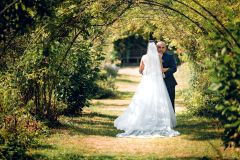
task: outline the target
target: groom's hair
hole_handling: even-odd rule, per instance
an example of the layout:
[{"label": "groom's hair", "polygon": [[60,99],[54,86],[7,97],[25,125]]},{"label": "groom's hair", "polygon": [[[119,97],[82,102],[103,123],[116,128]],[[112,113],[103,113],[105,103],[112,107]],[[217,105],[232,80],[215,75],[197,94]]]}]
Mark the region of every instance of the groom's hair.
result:
[{"label": "groom's hair", "polygon": [[160,42],[157,42],[157,46],[161,45],[162,43],[165,47],[166,45],[166,43],[162,41],[158,41]]}]

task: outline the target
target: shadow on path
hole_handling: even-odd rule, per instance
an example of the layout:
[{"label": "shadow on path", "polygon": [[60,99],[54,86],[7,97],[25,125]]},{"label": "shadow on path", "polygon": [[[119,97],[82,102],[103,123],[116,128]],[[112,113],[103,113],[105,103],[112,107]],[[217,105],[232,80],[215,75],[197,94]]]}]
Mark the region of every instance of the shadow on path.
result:
[{"label": "shadow on path", "polygon": [[95,112],[91,112],[89,113],[85,113],[81,116],[83,117],[69,117],[63,122],[61,122],[61,124],[58,129],[60,130],[64,130],[68,131],[70,135],[93,135],[104,136],[115,137],[118,132],[118,130],[113,126],[113,122],[117,117],[118,116],[114,116],[100,113]]},{"label": "shadow on path", "polygon": [[182,135],[187,135],[187,139],[192,140],[198,140],[200,141],[205,140],[209,140],[220,139],[222,135],[222,134],[216,125],[215,121],[211,120],[211,119],[191,117],[190,115],[185,114],[181,114],[177,116],[177,120],[178,124],[176,128],[181,134]]}]

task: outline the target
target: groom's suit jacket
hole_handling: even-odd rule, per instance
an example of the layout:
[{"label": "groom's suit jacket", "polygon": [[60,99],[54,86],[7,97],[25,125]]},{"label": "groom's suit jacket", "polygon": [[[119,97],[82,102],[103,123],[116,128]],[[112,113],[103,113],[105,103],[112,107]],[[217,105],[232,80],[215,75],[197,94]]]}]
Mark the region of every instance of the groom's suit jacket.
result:
[{"label": "groom's suit jacket", "polygon": [[165,76],[164,80],[167,88],[169,88],[173,87],[177,85],[176,79],[174,77],[173,73],[177,71],[177,66],[176,61],[174,57],[175,56],[171,54],[167,51],[163,54],[162,59],[162,63],[164,68],[169,68],[167,72],[163,73],[165,74]]}]

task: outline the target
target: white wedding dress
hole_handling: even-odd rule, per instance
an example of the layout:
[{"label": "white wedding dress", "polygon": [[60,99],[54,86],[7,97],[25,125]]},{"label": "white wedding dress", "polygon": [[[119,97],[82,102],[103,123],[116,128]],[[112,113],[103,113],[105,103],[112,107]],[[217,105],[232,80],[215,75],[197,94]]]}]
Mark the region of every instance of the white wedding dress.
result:
[{"label": "white wedding dress", "polygon": [[114,121],[114,125],[117,129],[125,131],[123,133],[117,134],[117,137],[135,137],[139,138],[156,137],[171,137],[176,136],[180,134],[179,132],[171,129],[176,126],[176,119],[168,93],[164,82],[159,59],[156,46],[154,42],[150,42],[148,45],[148,49],[147,54],[142,57],[144,65],[143,75],[140,83],[136,91],[130,104],[126,110]]}]

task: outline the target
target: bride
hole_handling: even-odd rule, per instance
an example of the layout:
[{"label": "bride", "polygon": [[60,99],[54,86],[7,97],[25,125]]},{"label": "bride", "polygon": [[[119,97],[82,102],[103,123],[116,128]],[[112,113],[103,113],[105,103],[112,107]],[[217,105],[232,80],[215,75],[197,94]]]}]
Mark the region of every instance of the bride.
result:
[{"label": "bride", "polygon": [[123,133],[117,134],[117,137],[154,137],[169,137],[176,136],[180,134],[179,132],[171,129],[176,126],[176,119],[168,93],[163,78],[161,58],[158,55],[156,46],[154,42],[150,40],[148,46],[147,54],[142,57],[140,68],[140,72],[142,71],[143,76],[130,104],[126,110],[114,121],[114,125],[117,129],[125,131]]}]

